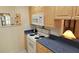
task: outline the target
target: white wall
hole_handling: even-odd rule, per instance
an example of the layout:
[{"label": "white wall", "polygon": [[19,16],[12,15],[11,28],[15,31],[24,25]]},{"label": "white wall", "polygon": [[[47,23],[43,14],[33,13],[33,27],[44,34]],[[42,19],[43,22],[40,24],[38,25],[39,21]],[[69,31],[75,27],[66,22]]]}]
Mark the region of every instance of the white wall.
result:
[{"label": "white wall", "polygon": [[0,28],[0,52],[18,52],[24,49],[20,46],[22,46],[21,41],[21,40],[23,36],[22,32],[23,34],[22,29],[22,27],[20,26],[13,26],[11,27],[4,27]]},{"label": "white wall", "polygon": [[30,24],[29,19],[29,7],[26,7],[24,10],[24,14],[25,12],[24,17],[24,21],[23,22],[24,26],[24,30],[28,30],[32,28],[30,26],[29,22]]},{"label": "white wall", "polygon": [[[27,30],[31,29],[30,28],[29,19],[29,7],[21,6],[18,7],[17,5],[15,12],[16,11],[17,14],[18,12],[21,16],[22,22],[22,31]],[[20,39],[21,45],[22,50],[24,47],[25,49],[25,42],[23,34],[24,36],[23,32],[21,38],[23,39]]]},{"label": "white wall", "polygon": [[20,7],[16,7],[16,13],[20,13],[22,18],[23,26],[24,30],[29,30],[31,28],[29,22],[29,7],[27,6],[28,7],[22,6],[18,6]]},{"label": "white wall", "polygon": [[[17,26],[5,27],[0,27],[0,52],[21,52],[19,51],[24,50],[25,45],[24,44],[24,29],[28,30],[29,28],[30,30],[29,19],[29,14],[28,10],[29,12],[28,7],[0,7],[0,12],[4,13],[9,12],[15,17],[15,13],[20,13],[22,18],[22,25]],[[14,17],[13,20],[15,20]]]},{"label": "white wall", "polygon": [[0,13],[10,13],[11,17],[11,23],[14,24],[15,18],[14,20],[15,14],[15,7],[5,6],[0,6]]}]

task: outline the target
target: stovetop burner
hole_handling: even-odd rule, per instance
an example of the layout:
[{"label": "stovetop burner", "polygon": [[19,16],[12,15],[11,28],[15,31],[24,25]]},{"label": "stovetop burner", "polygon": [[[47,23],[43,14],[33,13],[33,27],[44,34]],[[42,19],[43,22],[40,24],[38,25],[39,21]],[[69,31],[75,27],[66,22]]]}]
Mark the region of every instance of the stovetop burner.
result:
[{"label": "stovetop burner", "polygon": [[46,36],[40,36],[38,37],[42,37],[42,38]]},{"label": "stovetop burner", "polygon": [[35,34],[36,33],[31,33],[30,36],[34,36]]},{"label": "stovetop burner", "polygon": [[35,39],[39,39],[39,37],[35,37]]},{"label": "stovetop burner", "polygon": [[46,37],[44,36],[39,36],[35,37],[35,39],[38,39]]}]

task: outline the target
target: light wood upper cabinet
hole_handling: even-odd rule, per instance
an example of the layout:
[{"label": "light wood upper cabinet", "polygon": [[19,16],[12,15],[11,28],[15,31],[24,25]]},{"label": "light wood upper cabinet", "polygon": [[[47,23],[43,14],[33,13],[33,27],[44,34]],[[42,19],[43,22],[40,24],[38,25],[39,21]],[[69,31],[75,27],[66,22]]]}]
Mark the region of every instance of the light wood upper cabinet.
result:
[{"label": "light wood upper cabinet", "polygon": [[55,7],[54,6],[52,7],[44,7],[44,11],[45,21],[45,27],[54,27],[54,21],[55,11]]},{"label": "light wood upper cabinet", "polygon": [[30,10],[30,25],[32,22],[32,15],[34,14],[43,13],[44,15],[44,26],[47,27],[51,27],[51,28],[55,27],[55,19],[62,19],[60,20],[64,19],[68,19],[66,20],[73,19],[79,19],[79,7],[77,6],[43,6],[39,7],[41,6],[37,6],[35,7],[31,7]]},{"label": "light wood upper cabinet", "polygon": [[41,5],[41,7],[39,6],[35,7],[31,7],[31,10],[32,14],[41,13],[43,13],[44,9]]},{"label": "light wood upper cabinet", "polygon": [[76,16],[79,16],[79,7],[76,7]]},{"label": "light wood upper cabinet", "polygon": [[58,34],[58,35],[62,35],[63,34],[64,26],[64,20],[61,20],[58,19],[54,20],[54,29],[56,29],[56,30]]},{"label": "light wood upper cabinet", "polygon": [[79,6],[73,6],[73,12],[72,10],[73,15],[72,13],[72,19],[79,20]]},{"label": "light wood upper cabinet", "polygon": [[30,24],[32,24],[32,15],[35,14],[44,13],[44,8],[39,6],[36,7],[32,6],[30,7],[29,8],[29,14],[30,18],[29,16],[30,20]]},{"label": "light wood upper cabinet", "polygon": [[50,50],[39,43],[37,42],[36,48],[36,52],[39,53],[54,53],[51,51]]},{"label": "light wood upper cabinet", "polygon": [[32,15],[34,14],[43,13],[44,15],[44,26],[47,27],[54,27],[54,17],[55,11],[55,7],[46,7],[48,6],[44,7],[43,6],[41,7],[30,7],[30,16],[31,14],[30,18],[30,22],[31,20],[30,25],[32,22]]},{"label": "light wood upper cabinet", "polygon": [[74,16],[74,19],[79,19],[79,7],[77,6],[73,8],[75,9],[73,14],[74,14],[73,18]]},{"label": "light wood upper cabinet", "polygon": [[58,19],[71,19],[72,15],[72,13],[73,7],[71,6],[56,6],[55,9],[55,18]]}]

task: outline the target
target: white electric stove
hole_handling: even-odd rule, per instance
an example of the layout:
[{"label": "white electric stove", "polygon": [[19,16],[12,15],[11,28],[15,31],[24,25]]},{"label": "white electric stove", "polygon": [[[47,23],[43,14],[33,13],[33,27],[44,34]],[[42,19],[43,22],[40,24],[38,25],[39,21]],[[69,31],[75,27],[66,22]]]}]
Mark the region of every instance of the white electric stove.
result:
[{"label": "white electric stove", "polygon": [[39,35],[34,35],[36,34],[32,35],[33,33],[32,34],[28,34],[27,37],[27,47],[28,53],[36,53],[36,41],[42,38],[39,37]]},{"label": "white electric stove", "polygon": [[28,34],[27,37],[27,47],[28,53],[36,53],[36,40],[38,40],[34,38],[39,36],[37,35],[32,35]]}]

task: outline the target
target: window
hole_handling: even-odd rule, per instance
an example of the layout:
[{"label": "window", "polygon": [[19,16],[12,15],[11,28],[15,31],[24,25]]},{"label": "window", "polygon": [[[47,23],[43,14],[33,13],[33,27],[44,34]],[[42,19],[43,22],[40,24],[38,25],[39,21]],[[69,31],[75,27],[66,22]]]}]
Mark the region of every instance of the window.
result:
[{"label": "window", "polygon": [[10,18],[11,19],[10,15],[3,15],[5,16],[6,24],[7,25],[11,24]]},{"label": "window", "polygon": [[4,26],[11,25],[11,17],[9,13],[0,13],[0,15],[1,25]]}]

